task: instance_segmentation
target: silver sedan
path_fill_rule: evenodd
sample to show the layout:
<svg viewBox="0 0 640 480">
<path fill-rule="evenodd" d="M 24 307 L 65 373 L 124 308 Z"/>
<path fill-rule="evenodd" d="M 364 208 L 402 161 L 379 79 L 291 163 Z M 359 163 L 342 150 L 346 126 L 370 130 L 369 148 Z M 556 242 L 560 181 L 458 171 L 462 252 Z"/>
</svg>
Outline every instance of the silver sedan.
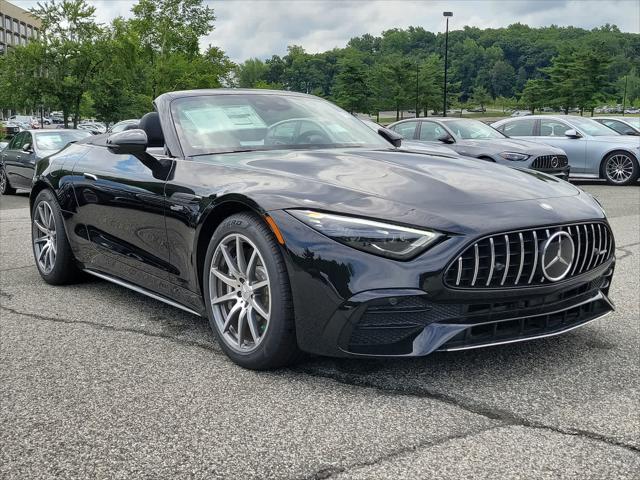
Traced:
<svg viewBox="0 0 640 480">
<path fill-rule="evenodd" d="M 636 136 L 620 135 L 609 128 L 591 119 L 577 116 L 534 116 L 536 117 L 511 118 L 495 122 L 492 126 L 510 137 L 525 139 L 563 149 L 568 156 L 572 176 L 591 178 L 602 178 L 612 185 L 627 185 L 635 183 L 640 174 L 639 160 L 640 156 L 640 138 Z"/>
<path fill-rule="evenodd" d="M 640 117 L 593 117 L 594 120 L 608 127 L 622 135 L 627 135 L 640 136 Z"/>
<path fill-rule="evenodd" d="M 392 124 L 388 127 L 414 143 L 421 143 L 426 146 L 444 145 L 461 155 L 483 159 L 512 167 L 533 169 L 565 179 L 569 176 L 568 160 L 563 150 L 523 140 L 514 140 L 485 124 L 479 121 L 471 119 L 427 117 L 423 118 L 403 120 Z"/>
</svg>

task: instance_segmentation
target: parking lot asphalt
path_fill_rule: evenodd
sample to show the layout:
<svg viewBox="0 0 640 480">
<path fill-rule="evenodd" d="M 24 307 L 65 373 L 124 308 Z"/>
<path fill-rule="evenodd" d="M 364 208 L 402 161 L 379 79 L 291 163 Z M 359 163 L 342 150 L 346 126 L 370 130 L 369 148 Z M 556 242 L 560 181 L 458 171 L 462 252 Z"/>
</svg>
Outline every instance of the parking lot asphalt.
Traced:
<svg viewBox="0 0 640 480">
<path fill-rule="evenodd" d="M 640 473 L 640 187 L 612 187 L 594 182 L 581 185 L 604 203 L 616 237 L 618 260 L 611 293 L 616 313 L 560 337 L 466 352 L 437 353 L 421 359 L 359 361 L 312 358 L 290 369 L 273 372 L 250 372 L 235 366 L 221 353 L 205 320 L 98 279 L 67 287 L 51 287 L 40 279 L 32 259 L 27 196 L 0 197 L 0 478 L 226 478 L 249 479 L 515 478 L 638 479 Z"/>
</svg>

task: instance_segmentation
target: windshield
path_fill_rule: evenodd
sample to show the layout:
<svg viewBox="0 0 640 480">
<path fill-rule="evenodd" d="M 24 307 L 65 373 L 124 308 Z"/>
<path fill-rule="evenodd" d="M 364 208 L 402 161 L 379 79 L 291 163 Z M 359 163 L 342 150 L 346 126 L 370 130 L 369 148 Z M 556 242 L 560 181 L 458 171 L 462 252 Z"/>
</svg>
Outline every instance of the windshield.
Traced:
<svg viewBox="0 0 640 480">
<path fill-rule="evenodd" d="M 626 117 L 625 116 L 624 121 L 633 126 L 636 128 L 640 128 L 640 117 Z"/>
<path fill-rule="evenodd" d="M 445 124 L 453 133 L 457 138 L 462 139 L 482 140 L 485 139 L 501 139 L 506 138 L 504 135 L 493 128 L 477 120 L 454 120 L 445 122 Z"/>
<path fill-rule="evenodd" d="M 47 132 L 39 132 L 34 134 L 34 139 L 35 145 L 38 150 L 55 152 L 60 150 L 68 144 L 68 143 L 80 140 L 91 136 L 91 133 L 87 131 L 77 130 L 59 130 L 61 131 Z"/>
<path fill-rule="evenodd" d="M 330 103 L 320 99 L 290 95 L 256 94 L 224 94 L 220 95 L 207 95 L 177 99 L 171 104 L 172 114 L 181 144 L 187 156 L 227 152 L 301 148 L 305 149 L 343 147 L 389 148 L 389 144 L 355 117 Z"/>
<path fill-rule="evenodd" d="M 571 117 L 566 120 L 575 126 L 585 133 L 590 136 L 613 136 L 618 135 L 618 133 L 606 126 L 601 124 L 594 120 L 587 118 L 575 117 Z"/>
</svg>

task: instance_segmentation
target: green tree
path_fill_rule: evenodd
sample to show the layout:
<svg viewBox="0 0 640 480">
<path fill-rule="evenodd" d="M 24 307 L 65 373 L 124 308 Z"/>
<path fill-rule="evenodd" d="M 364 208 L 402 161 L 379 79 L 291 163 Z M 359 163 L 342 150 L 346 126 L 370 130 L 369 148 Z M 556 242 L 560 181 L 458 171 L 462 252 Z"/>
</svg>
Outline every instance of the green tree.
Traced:
<svg viewBox="0 0 640 480">
<path fill-rule="evenodd" d="M 363 59 L 364 55 L 360 52 L 354 49 L 348 49 L 343 56 L 338 62 L 338 68 L 339 72 L 336 76 L 333 97 L 336 103 L 351 113 L 368 111 L 369 90 L 367 68 L 368 68 Z"/>
<path fill-rule="evenodd" d="M 253 88 L 260 82 L 266 82 L 265 77 L 267 71 L 267 67 L 263 61 L 257 58 L 251 58 L 236 67 L 236 77 L 238 86 L 242 88 Z"/>
<path fill-rule="evenodd" d="M 546 82 L 541 79 L 529 79 L 525 85 L 522 93 L 521 100 L 525 105 L 533 114 L 537 108 L 538 109 L 542 107 L 548 99 Z"/>
<path fill-rule="evenodd" d="M 43 46 L 39 56 L 40 66 L 40 74 L 46 77 L 47 94 L 54 104 L 62 110 L 66 125 L 68 113 L 73 113 L 73 122 L 75 127 L 79 120 L 81 102 L 99 68 L 102 61 L 95 53 L 95 44 L 104 33 L 95 20 L 95 8 L 87 4 L 85 0 L 64 0 L 57 2 L 53 1 L 40 3 L 30 12 L 42 20 L 42 36 L 38 42 Z"/>
<path fill-rule="evenodd" d="M 479 105 L 482 108 L 490 101 L 492 100 L 491 96 L 487 90 L 487 89 L 482 86 L 478 86 L 473 89 L 473 91 L 471 99 L 474 103 Z"/>
</svg>

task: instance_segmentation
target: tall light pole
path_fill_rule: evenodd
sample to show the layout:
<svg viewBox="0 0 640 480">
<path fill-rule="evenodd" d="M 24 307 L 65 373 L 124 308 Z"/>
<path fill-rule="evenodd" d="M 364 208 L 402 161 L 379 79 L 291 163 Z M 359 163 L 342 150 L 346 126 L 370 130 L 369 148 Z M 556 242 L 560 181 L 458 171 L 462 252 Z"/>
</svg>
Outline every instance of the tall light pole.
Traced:
<svg viewBox="0 0 640 480">
<path fill-rule="evenodd" d="M 623 117 L 625 115 L 626 103 L 627 91 L 628 79 L 628 75 L 625 75 L 625 84 L 623 98 L 623 102 L 622 113 Z"/>
<path fill-rule="evenodd" d="M 415 113 L 416 119 L 419 115 L 418 116 L 419 96 L 419 60 L 416 60 L 416 90 L 415 109 Z"/>
<path fill-rule="evenodd" d="M 447 115 L 447 81 L 448 59 L 448 29 L 449 17 L 453 17 L 453 12 L 447 12 L 443 12 L 443 16 L 446 17 L 446 22 L 445 45 L 445 53 L 444 76 L 443 101 L 443 116 L 446 117 Z"/>
</svg>

